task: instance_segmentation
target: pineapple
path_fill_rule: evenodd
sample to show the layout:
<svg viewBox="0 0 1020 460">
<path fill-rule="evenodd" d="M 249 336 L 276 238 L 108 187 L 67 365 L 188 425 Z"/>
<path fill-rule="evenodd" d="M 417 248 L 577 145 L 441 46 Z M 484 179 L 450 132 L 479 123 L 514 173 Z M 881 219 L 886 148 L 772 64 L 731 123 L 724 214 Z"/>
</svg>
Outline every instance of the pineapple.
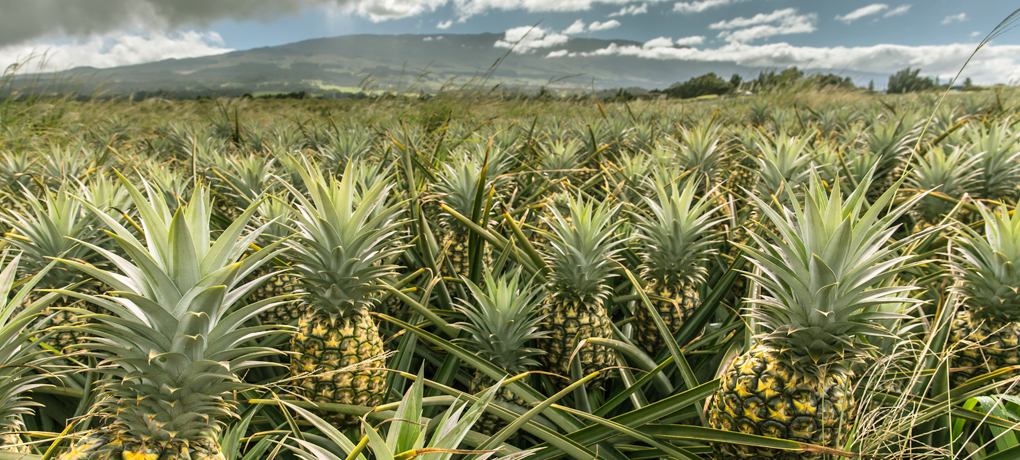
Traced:
<svg viewBox="0 0 1020 460">
<path fill-rule="evenodd" d="M 440 202 L 463 216 L 471 218 L 475 207 L 475 201 L 483 171 L 482 165 L 469 158 L 454 156 L 450 164 L 443 165 L 443 169 L 438 176 L 439 180 L 435 185 Z M 470 277 L 469 230 L 461 223 L 446 212 L 441 212 L 440 216 L 442 236 L 439 242 L 439 246 L 446 261 L 441 264 L 440 270 L 448 277 Z M 492 260 L 491 248 L 485 244 L 486 250 L 483 264 Z M 491 175 L 487 174 L 485 191 L 489 191 L 496 181 L 490 179 Z M 447 263 L 452 267 L 453 273 L 446 273 Z M 486 205 L 482 203 L 483 211 Z"/>
<path fill-rule="evenodd" d="M 975 376 L 1020 364 L 1020 296 L 1017 289 L 1020 284 L 1020 272 L 1017 268 L 1020 263 L 1020 213 L 1001 207 L 994 213 L 978 203 L 978 209 L 984 220 L 984 236 L 964 225 L 957 240 L 956 251 L 950 256 L 954 274 L 960 281 L 957 290 L 963 303 L 954 321 L 950 340 L 958 351 L 953 366 L 952 382 L 958 385 Z"/>
<path fill-rule="evenodd" d="M 842 446 L 855 421 L 855 402 L 851 386 L 853 375 L 847 363 L 863 360 L 871 347 L 856 339 L 860 337 L 888 337 L 892 335 L 874 321 L 890 315 L 861 311 L 885 303 L 913 303 L 902 294 L 913 287 L 877 287 L 912 264 L 894 252 L 910 238 L 890 246 L 886 244 L 895 229 L 894 222 L 917 201 L 917 197 L 879 217 L 895 195 L 898 183 L 862 214 L 865 196 L 871 188 L 869 176 L 844 201 L 838 186 L 828 196 L 821 180 L 814 176 L 801 206 L 793 192 L 788 192 L 792 208 L 772 209 L 758 197 L 752 196 L 780 233 L 781 239 L 771 242 L 752 234 L 758 248 L 740 245 L 761 275 L 747 274 L 763 287 L 763 296 L 750 300 L 749 316 L 755 319 L 762 332 L 755 337 L 757 345 L 725 367 L 720 386 L 706 409 L 712 428 L 767 436 L 833 448 Z M 714 443 L 715 459 L 783 458 L 788 459 L 814 459 L 822 456 L 815 452 L 791 453 L 732 444 Z"/>
<path fill-rule="evenodd" d="M 613 233 L 622 221 L 611 222 L 620 206 L 610 208 L 605 202 L 598 206 L 581 198 L 567 197 L 569 218 L 554 207 L 550 207 L 552 218 L 547 219 L 549 244 L 546 254 L 551 271 L 545 300 L 542 309 L 541 329 L 549 334 L 539 341 L 539 347 L 548 353 L 542 356 L 542 362 L 547 371 L 570 378 L 570 362 L 575 349 L 583 341 L 589 338 L 612 338 L 612 325 L 605 303 L 612 290 L 608 282 L 619 263 L 613 258 L 621 249 L 621 240 Z M 574 358 L 580 360 L 582 374 L 586 375 L 614 364 L 614 356 L 609 348 L 599 345 L 585 344 Z M 591 383 L 593 388 L 599 388 L 607 375 L 603 374 Z M 557 378 L 561 387 L 567 386 Z"/>
<path fill-rule="evenodd" d="M 667 189 L 668 178 L 658 177 L 653 181 L 657 199 L 644 197 L 652 215 L 639 214 L 637 227 L 640 244 L 639 254 L 642 260 L 641 271 L 642 278 L 648 282 L 645 292 L 670 331 L 675 334 L 700 304 L 698 288 L 705 281 L 706 269 L 702 264 L 714 251 L 710 246 L 715 242 L 708 231 L 720 220 L 712 220 L 712 216 L 719 208 L 709 210 L 714 189 L 695 202 L 695 195 L 700 181 L 688 177 L 682 188 L 675 182 Z M 635 312 L 635 342 L 653 356 L 666 345 L 648 309 L 642 305 Z"/>
<path fill-rule="evenodd" d="M 370 406 L 380 405 L 386 393 L 385 352 L 378 326 L 368 314 L 382 289 L 377 280 L 394 273 L 394 267 L 383 262 L 400 251 L 397 219 L 398 205 L 386 205 L 386 197 L 393 185 L 381 180 L 358 196 L 355 190 L 356 168 L 351 162 L 346 165 L 342 180 L 325 179 L 320 171 L 306 162 L 302 174 L 309 191 L 310 200 L 291 189 L 298 202 L 297 226 L 300 232 L 289 243 L 293 251 L 294 268 L 302 282 L 305 309 L 290 345 L 293 352 L 290 368 L 302 395 L 317 402 Z M 339 427 L 358 426 L 358 416 L 331 413 L 324 416 Z"/>
<path fill-rule="evenodd" d="M 283 332 L 278 326 L 244 326 L 248 320 L 273 305 L 273 299 L 243 306 L 241 300 L 259 283 L 242 281 L 279 252 L 274 245 L 243 258 L 247 248 L 263 229 L 244 232 L 255 206 L 249 208 L 213 241 L 210 229 L 211 206 L 204 188 L 197 188 L 190 200 L 173 211 L 165 200 L 165 192 L 144 183 L 145 194 L 121 176 L 137 207 L 145 238 L 139 242 L 132 231 L 98 209 L 90 208 L 106 225 L 125 257 L 102 251 L 116 272 L 68 259 L 59 259 L 63 264 L 82 271 L 112 287 L 109 297 L 69 291 L 60 291 L 102 307 L 111 313 L 92 315 L 97 324 L 81 326 L 92 338 L 76 347 L 101 361 L 94 371 L 103 375 L 92 411 L 107 421 L 107 426 L 88 432 L 59 458 L 63 460 L 82 460 L 92 458 L 223 460 L 218 438 L 221 428 L 230 418 L 239 418 L 232 393 L 252 388 L 238 376 L 248 369 L 271 364 L 262 359 L 281 352 L 251 345 L 252 340 Z M 71 308 L 77 314 L 88 313 L 87 309 Z"/>
<path fill-rule="evenodd" d="M 1015 200 L 1020 193 L 1020 189 L 1017 184 L 1020 183 L 1020 131 L 1010 131 L 1009 127 L 1014 121 L 1007 119 L 1002 122 L 990 124 L 986 129 L 978 128 L 971 130 L 967 138 L 972 145 L 970 151 L 972 155 L 980 154 L 981 158 L 977 164 L 978 170 L 977 184 L 978 188 L 977 198 L 999 201 L 1004 199 Z"/>
<path fill-rule="evenodd" d="M 511 275 L 494 279 L 490 273 L 486 273 L 484 287 L 479 287 L 469 280 L 465 280 L 473 302 L 464 302 L 456 308 L 469 320 L 457 326 L 471 334 L 464 342 L 467 347 L 474 350 L 477 356 L 491 363 L 512 377 L 528 372 L 539 365 L 535 357 L 544 354 L 543 350 L 527 346 L 533 341 L 544 337 L 548 334 L 538 329 L 541 319 L 538 315 L 538 309 L 541 305 L 540 289 L 533 288 L 530 284 L 520 285 L 520 269 Z M 498 416 L 487 413 L 480 418 L 475 430 L 490 436 L 506 425 Z M 495 397 L 496 404 L 512 405 L 520 408 L 527 407 L 524 399 L 516 395 L 506 387 L 500 387 Z M 469 393 L 478 394 L 497 383 L 482 372 L 476 372 L 469 384 Z"/>
<path fill-rule="evenodd" d="M 0 214 L 0 219 L 13 228 L 6 236 L 5 241 L 22 251 L 24 263 L 21 268 L 28 274 L 37 273 L 50 263 L 52 258 L 58 257 L 86 261 L 94 260 L 97 255 L 90 245 L 81 244 L 80 240 L 98 244 L 103 239 L 96 227 L 97 220 L 89 215 L 80 201 L 76 199 L 64 188 L 52 193 L 43 186 L 44 200 L 26 191 L 23 198 L 25 209 L 24 213 L 8 210 L 6 214 Z M 59 296 L 40 319 L 43 327 L 60 327 L 59 332 L 48 339 L 46 344 L 60 351 L 84 338 L 83 330 L 65 327 L 81 323 L 77 315 L 65 308 L 75 303 L 77 299 L 67 296 Z M 77 291 L 95 294 L 103 289 L 101 284 L 66 266 L 59 266 L 46 272 L 37 283 L 39 289 L 66 288 L 73 285 Z M 25 296 L 23 308 L 41 299 L 43 295 L 37 292 Z"/>
</svg>

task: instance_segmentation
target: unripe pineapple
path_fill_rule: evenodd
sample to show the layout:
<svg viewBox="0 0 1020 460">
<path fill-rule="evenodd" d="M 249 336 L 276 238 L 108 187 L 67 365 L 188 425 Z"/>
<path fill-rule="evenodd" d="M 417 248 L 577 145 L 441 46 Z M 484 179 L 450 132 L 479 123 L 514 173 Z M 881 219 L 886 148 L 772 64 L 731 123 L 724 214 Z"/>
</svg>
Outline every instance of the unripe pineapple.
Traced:
<svg viewBox="0 0 1020 460">
<path fill-rule="evenodd" d="M 901 294 L 914 288 L 910 286 L 878 287 L 912 265 L 905 256 L 896 256 L 895 247 L 887 243 L 895 229 L 894 222 L 919 200 L 918 196 L 882 215 L 899 185 L 887 191 L 866 212 L 862 209 L 871 186 L 870 176 L 844 201 L 837 186 L 829 195 L 816 175 L 802 200 L 790 191 L 788 197 L 793 208 L 772 209 L 760 197 L 752 196 L 782 237 L 772 242 L 752 233 L 756 247 L 739 245 L 751 262 L 759 269 L 760 275 L 747 274 L 762 286 L 762 296 L 749 301 L 748 315 L 756 320 L 762 332 L 754 337 L 758 345 L 726 366 L 719 388 L 706 409 L 712 428 L 774 437 L 840 449 L 855 423 L 855 402 L 851 388 L 853 375 L 847 364 L 863 360 L 871 346 L 858 341 L 858 337 L 891 337 L 890 333 L 874 321 L 889 315 L 862 313 L 861 309 L 886 303 L 915 303 Z M 793 459 L 820 459 L 822 454 L 814 452 L 787 452 L 713 442 L 716 460 L 772 458 Z"/>
<path fill-rule="evenodd" d="M 921 191 L 934 190 L 957 200 L 963 199 L 965 195 L 973 195 L 977 190 L 976 178 L 979 172 L 975 167 L 982 157 L 981 153 L 970 155 L 967 149 L 959 147 L 947 152 L 942 146 L 934 146 L 922 156 L 914 156 L 914 163 L 907 180 L 908 186 Z M 913 234 L 937 224 L 954 208 L 955 204 L 933 196 L 926 196 L 910 214 L 914 221 Z"/>
<path fill-rule="evenodd" d="M 496 279 L 486 272 L 484 286 L 478 286 L 468 280 L 464 280 L 471 295 L 471 301 L 463 301 L 457 308 L 469 321 L 456 325 L 470 334 L 463 344 L 477 355 L 513 377 L 534 369 L 538 364 L 535 357 L 545 353 L 541 349 L 529 347 L 535 340 L 545 337 L 548 333 L 539 330 L 539 323 L 542 319 L 538 314 L 538 309 L 541 305 L 542 289 L 528 284 L 520 285 L 520 269 L 513 274 Z M 507 424 L 495 415 L 487 413 L 481 416 L 474 430 L 490 436 Z M 498 391 L 495 397 L 496 401 L 526 409 L 525 399 L 516 395 L 504 385 Z M 492 378 L 481 372 L 476 372 L 469 384 L 469 392 L 476 394 L 487 389 L 496 383 Z"/>
<path fill-rule="evenodd" d="M 953 348 L 957 350 L 953 364 L 952 382 L 958 385 L 973 377 L 1020 363 L 1020 269 L 1020 214 L 1003 206 L 995 213 L 979 203 L 977 208 L 984 219 L 984 236 L 963 225 L 951 258 L 954 275 L 961 281 L 956 290 L 960 295 L 962 304 L 957 312 L 950 340 Z"/>
<path fill-rule="evenodd" d="M 701 303 L 698 288 L 703 282 L 707 271 L 702 263 L 715 251 L 710 247 L 714 242 L 708 231 L 720 220 L 711 220 L 718 208 L 709 210 L 715 188 L 695 202 L 699 181 L 688 176 L 682 187 L 665 175 L 659 175 L 653 182 L 656 198 L 644 197 L 651 215 L 637 214 L 638 241 L 640 245 L 638 251 L 642 260 L 641 277 L 649 283 L 644 290 L 671 333 L 675 334 Z M 651 355 L 657 354 L 666 345 L 647 307 L 640 304 L 635 312 L 635 338 L 638 345 Z"/>
<path fill-rule="evenodd" d="M 291 350 L 297 354 L 291 361 L 291 372 L 304 396 L 314 401 L 352 405 L 374 406 L 381 403 L 386 391 L 385 352 L 378 327 L 368 313 L 382 290 L 377 280 L 394 273 L 394 266 L 384 263 L 402 249 L 398 235 L 399 223 L 396 219 L 399 204 L 389 205 L 385 201 L 392 185 L 381 179 L 359 194 L 355 190 L 357 172 L 353 162 L 349 162 L 341 180 L 325 179 L 319 169 L 306 162 L 301 174 L 308 189 L 309 199 L 292 188 L 299 210 L 295 219 L 299 230 L 297 237 L 289 240 L 295 270 L 301 278 L 305 310 L 291 343 Z M 339 427 L 357 426 L 360 419 L 356 416 L 328 413 L 323 416 Z"/>
<path fill-rule="evenodd" d="M 612 338 L 611 320 L 604 304 L 612 289 L 607 281 L 614 276 L 613 270 L 619 265 L 613 258 L 621 249 L 621 241 L 613 232 L 623 221 L 611 222 L 619 207 L 609 207 L 606 203 L 596 206 L 592 202 L 579 198 L 568 198 L 569 219 L 554 207 L 550 209 L 553 217 L 546 220 L 549 229 L 549 247 L 546 253 L 550 270 L 548 293 L 542 308 L 543 320 L 540 327 L 549 334 L 539 341 L 539 347 L 548 353 L 541 357 L 547 371 L 569 378 L 571 357 L 580 342 L 590 338 Z M 574 358 L 579 360 L 583 376 L 608 367 L 615 363 L 611 349 L 601 345 L 585 344 Z M 603 373 L 590 383 L 593 388 L 599 388 L 607 376 Z M 554 379 L 557 384 L 565 387 L 568 380 Z"/>
</svg>

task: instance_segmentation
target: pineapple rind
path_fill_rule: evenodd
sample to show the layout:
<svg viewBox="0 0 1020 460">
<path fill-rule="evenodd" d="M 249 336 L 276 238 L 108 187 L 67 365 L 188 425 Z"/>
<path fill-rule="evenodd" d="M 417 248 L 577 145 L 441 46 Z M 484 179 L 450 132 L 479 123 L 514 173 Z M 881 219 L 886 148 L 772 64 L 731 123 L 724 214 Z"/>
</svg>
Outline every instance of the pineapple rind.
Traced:
<svg viewBox="0 0 1020 460">
<path fill-rule="evenodd" d="M 134 437 L 125 432 L 109 429 L 101 429 L 90 432 L 60 456 L 58 460 L 86 460 L 90 459 L 103 460 L 226 460 L 220 447 L 213 439 L 184 441 L 154 442 Z"/>
<path fill-rule="evenodd" d="M 332 403 L 373 407 L 381 403 L 386 391 L 385 359 L 379 359 L 385 352 L 378 329 L 368 314 L 355 313 L 345 317 L 332 318 L 322 310 L 311 309 L 300 318 L 297 332 L 292 338 L 291 349 L 298 354 L 291 359 L 291 375 L 304 377 L 295 380 L 304 397 L 319 403 Z M 360 419 L 356 416 L 325 412 L 324 417 L 330 422 L 343 427 L 357 426 Z M 361 364 L 355 369 L 348 368 Z"/>
<path fill-rule="evenodd" d="M 569 378 L 552 380 L 560 387 L 566 387 L 569 381 L 571 357 L 580 342 L 590 338 L 612 338 L 612 324 L 605 307 L 600 304 L 588 305 L 573 300 L 559 301 L 553 300 L 543 304 L 540 314 L 544 317 L 540 329 L 550 332 L 548 336 L 538 341 L 539 348 L 547 351 L 540 358 L 547 371 Z M 602 345 L 585 344 L 574 357 L 581 362 L 582 375 L 587 375 L 613 365 L 614 356 L 612 350 Z M 589 383 L 589 388 L 601 388 L 608 374 L 603 372 Z"/>
<path fill-rule="evenodd" d="M 816 373 L 798 373 L 792 363 L 785 362 L 781 355 L 760 346 L 737 358 L 721 378 L 719 390 L 711 401 L 708 409 L 710 426 L 717 429 L 791 440 L 836 449 L 846 442 L 854 420 L 855 402 L 851 386 L 851 375 L 838 367 L 821 377 Z M 743 459 L 763 459 L 812 460 L 822 458 L 822 454 L 811 452 L 793 452 L 735 444 L 712 443 L 716 460 Z"/>
<path fill-rule="evenodd" d="M 1020 322 L 998 322 L 980 319 L 969 310 L 960 310 L 954 320 L 950 340 L 957 348 L 954 358 L 951 381 L 954 386 L 959 386 L 971 378 L 1007 367 L 1020 365 Z M 1015 371 L 1003 376 L 999 380 L 1013 377 Z"/>
<path fill-rule="evenodd" d="M 701 303 L 699 294 L 692 284 L 681 284 L 680 286 L 661 288 L 654 282 L 646 289 L 646 293 L 663 321 L 667 326 L 671 333 L 675 334 Z M 648 353 L 653 356 L 665 347 L 665 342 L 648 309 L 643 305 L 639 305 L 635 312 L 635 336 L 637 344 Z"/>
</svg>

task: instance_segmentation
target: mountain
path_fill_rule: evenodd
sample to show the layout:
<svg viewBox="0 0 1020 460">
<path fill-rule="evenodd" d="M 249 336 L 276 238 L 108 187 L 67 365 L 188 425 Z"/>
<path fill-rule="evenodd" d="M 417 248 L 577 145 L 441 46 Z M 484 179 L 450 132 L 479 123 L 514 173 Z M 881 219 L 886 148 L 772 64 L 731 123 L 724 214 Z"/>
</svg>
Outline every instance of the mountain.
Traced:
<svg viewBox="0 0 1020 460">
<path fill-rule="evenodd" d="M 320 93 L 333 91 L 356 92 L 361 88 L 418 92 L 478 85 L 489 87 L 499 84 L 510 87 L 568 89 L 612 88 L 623 87 L 661 88 L 711 71 L 726 77 L 734 73 L 751 76 L 760 70 L 730 64 L 648 59 L 630 56 L 583 56 L 547 58 L 548 53 L 586 53 L 605 48 L 614 43 L 618 46 L 642 45 L 633 41 L 572 38 L 563 44 L 526 53 L 513 52 L 494 46 L 503 34 L 435 34 L 431 35 L 353 35 L 309 40 L 278 46 L 258 48 L 199 58 L 179 59 L 105 69 L 77 68 L 70 71 L 92 73 L 92 81 L 102 81 L 106 92 L 122 94 L 138 91 L 187 91 L 200 94 L 227 94 L 306 91 Z M 487 73 L 498 61 L 494 70 L 485 78 Z"/>
</svg>

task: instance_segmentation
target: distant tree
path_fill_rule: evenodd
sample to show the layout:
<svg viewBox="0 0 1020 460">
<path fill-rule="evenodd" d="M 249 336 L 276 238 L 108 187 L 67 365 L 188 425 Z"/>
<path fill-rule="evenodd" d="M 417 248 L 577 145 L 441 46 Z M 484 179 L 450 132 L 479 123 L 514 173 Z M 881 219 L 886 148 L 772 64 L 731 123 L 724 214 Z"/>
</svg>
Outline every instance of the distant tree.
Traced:
<svg viewBox="0 0 1020 460">
<path fill-rule="evenodd" d="M 698 97 L 708 95 L 720 95 L 729 93 L 735 88 L 730 82 L 718 76 L 712 72 L 696 77 L 682 83 L 675 83 L 664 91 L 667 97 L 684 99 Z"/>
<path fill-rule="evenodd" d="M 743 83 L 743 79 L 741 75 L 735 73 L 731 76 L 730 81 L 730 85 L 735 89 L 739 88 L 742 83 Z"/>
<path fill-rule="evenodd" d="M 874 80 L 869 81 L 868 90 L 870 92 L 874 92 L 875 88 L 874 84 Z"/>
<path fill-rule="evenodd" d="M 969 88 L 973 87 L 973 82 L 971 78 L 972 77 L 966 77 L 963 84 L 965 88 Z"/>
<path fill-rule="evenodd" d="M 898 72 L 890 77 L 887 89 L 887 93 L 892 94 L 901 94 L 905 93 L 926 91 L 936 88 L 936 83 L 929 77 L 920 77 L 921 69 L 912 69 L 909 67 Z"/>
</svg>

